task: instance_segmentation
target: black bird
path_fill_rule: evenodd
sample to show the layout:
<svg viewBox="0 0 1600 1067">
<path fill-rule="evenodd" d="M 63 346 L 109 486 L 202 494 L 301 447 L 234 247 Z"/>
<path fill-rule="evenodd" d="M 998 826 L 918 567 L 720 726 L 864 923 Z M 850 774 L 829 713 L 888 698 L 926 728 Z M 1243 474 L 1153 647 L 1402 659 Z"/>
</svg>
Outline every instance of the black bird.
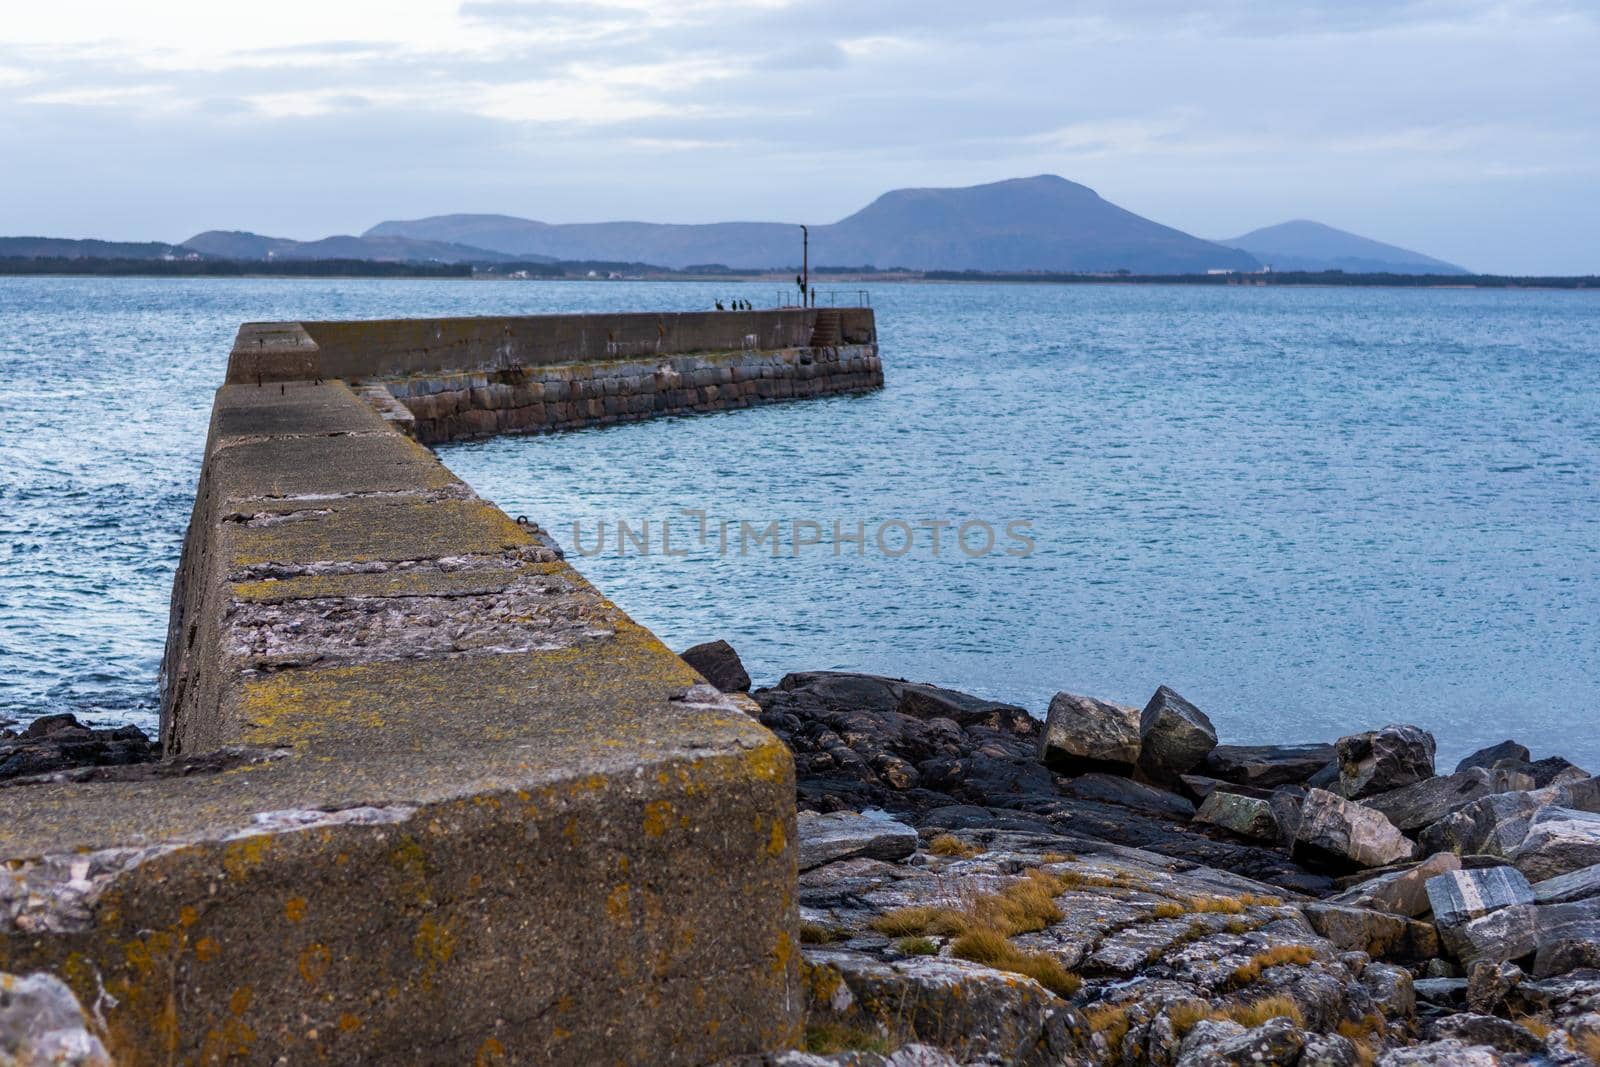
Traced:
<svg viewBox="0 0 1600 1067">
<path fill-rule="evenodd" d="M 723 303 L 719 300 L 715 300 L 715 309 L 719 311 L 725 310 Z"/>
</svg>

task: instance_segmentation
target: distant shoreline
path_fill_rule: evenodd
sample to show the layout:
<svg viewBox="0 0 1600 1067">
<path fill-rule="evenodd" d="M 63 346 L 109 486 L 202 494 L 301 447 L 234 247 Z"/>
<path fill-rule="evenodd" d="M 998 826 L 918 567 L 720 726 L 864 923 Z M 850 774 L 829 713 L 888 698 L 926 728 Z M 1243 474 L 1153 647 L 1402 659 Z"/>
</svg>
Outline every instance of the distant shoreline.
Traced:
<svg viewBox="0 0 1600 1067">
<path fill-rule="evenodd" d="M 0 276 L 292 278 L 393 278 L 495 281 L 682 281 L 793 284 L 794 268 L 763 270 L 704 269 L 674 270 L 646 264 L 581 261 L 559 263 L 495 264 L 395 262 L 371 260 L 284 260 L 272 262 L 210 259 L 160 260 L 125 258 L 0 257 Z M 919 282 L 1009 284 L 1134 285 L 1176 285 L 1250 287 L 1333 287 L 1478 289 L 1600 290 L 1600 275 L 1552 276 L 1363 273 L 1291 271 L 1252 273 L 1189 274 L 927 271 L 824 268 L 812 272 L 813 288 L 847 284 Z"/>
</svg>

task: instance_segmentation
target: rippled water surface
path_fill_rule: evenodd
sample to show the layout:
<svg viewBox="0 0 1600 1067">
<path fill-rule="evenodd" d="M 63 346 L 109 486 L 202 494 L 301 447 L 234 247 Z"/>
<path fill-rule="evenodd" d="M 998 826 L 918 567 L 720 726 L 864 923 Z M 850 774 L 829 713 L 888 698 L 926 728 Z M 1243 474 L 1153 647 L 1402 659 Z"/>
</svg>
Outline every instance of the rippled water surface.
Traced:
<svg viewBox="0 0 1600 1067">
<path fill-rule="evenodd" d="M 445 446 L 445 462 L 489 499 L 550 526 L 588 576 L 675 647 L 718 636 L 735 643 L 760 683 L 797 668 L 848 667 L 928 679 L 1042 709 L 1059 688 L 1140 704 L 1159 683 L 1171 684 L 1208 711 L 1227 740 L 1313 740 L 1401 719 L 1438 732 L 1443 762 L 1508 735 L 1600 768 L 1600 295 L 1581 293 L 1116 287 L 888 285 L 873 288 L 888 384 L 881 393 L 541 437 Z M 171 577 L 190 505 L 210 404 L 236 324 L 245 320 L 708 307 L 716 295 L 771 302 L 770 285 L 272 280 L 0 279 L 0 715 L 18 719 L 64 709 L 104 720 L 150 721 Z M 944 533 L 937 557 L 925 521 L 1031 522 L 1032 555 L 967 558 Z M 918 526 L 911 552 L 890 557 L 872 542 L 881 522 Z M 651 554 L 615 551 L 617 520 L 651 524 Z M 739 549 L 738 522 L 779 523 L 784 543 Z M 867 551 L 829 549 L 833 522 L 866 528 Z M 823 543 L 793 552 L 794 520 L 818 523 Z M 574 551 L 574 521 L 588 551 L 605 521 L 607 550 L 589 559 Z M 662 520 L 686 556 L 661 553 Z M 732 520 L 728 551 L 718 551 L 718 520 Z M 706 512 L 709 536 L 702 545 L 690 509 Z"/>
</svg>

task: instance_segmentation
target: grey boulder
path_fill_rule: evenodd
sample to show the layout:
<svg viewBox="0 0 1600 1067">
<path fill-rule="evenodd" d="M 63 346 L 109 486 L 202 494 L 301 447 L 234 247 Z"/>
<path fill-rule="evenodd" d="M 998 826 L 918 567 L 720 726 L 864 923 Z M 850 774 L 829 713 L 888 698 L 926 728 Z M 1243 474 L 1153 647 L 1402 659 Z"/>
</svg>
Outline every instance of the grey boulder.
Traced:
<svg viewBox="0 0 1600 1067">
<path fill-rule="evenodd" d="M 1550 806 L 1537 811 L 1530 819 L 1526 833 L 1519 844 L 1508 854 L 1512 862 L 1531 879 L 1542 880 L 1573 872 L 1600 862 L 1600 814 Z"/>
<path fill-rule="evenodd" d="M 1141 713 L 1139 769 L 1154 780 L 1174 783 L 1181 774 L 1192 770 L 1215 748 L 1217 740 L 1215 728 L 1205 714 L 1170 688 L 1161 685 Z"/>
<path fill-rule="evenodd" d="M 1600 812 L 1600 779 L 1587 778 L 1532 790 L 1494 794 L 1469 803 L 1427 827 L 1418 836 L 1426 852 L 1452 851 L 1462 855 L 1479 854 L 1506 857 L 1522 842 L 1534 813 L 1545 807 L 1561 807 L 1581 811 Z"/>
<path fill-rule="evenodd" d="M 1487 1045 L 1503 1053 L 1522 1054 L 1540 1053 L 1544 1050 L 1543 1042 L 1529 1031 L 1513 1022 L 1492 1015 L 1467 1012 L 1450 1015 L 1429 1023 L 1426 1029 L 1427 1036 L 1436 1040 L 1455 1039 L 1469 1045 Z"/>
<path fill-rule="evenodd" d="M 1274 843 L 1279 839 L 1280 829 L 1277 817 L 1270 801 L 1216 790 L 1208 795 L 1194 816 L 1194 821 L 1216 826 L 1240 836 Z"/>
<path fill-rule="evenodd" d="M 1314 931 L 1343 951 L 1358 951 L 1374 958 L 1392 958 L 1419 961 L 1437 956 L 1440 946 L 1438 935 L 1433 925 L 1385 912 L 1315 900 L 1301 906 L 1302 912 Z"/>
<path fill-rule="evenodd" d="M 1416 847 L 1381 813 L 1354 803 L 1325 790 L 1312 789 L 1302 804 L 1294 848 L 1296 856 L 1305 856 L 1328 863 L 1361 867 L 1379 867 L 1414 858 Z"/>
<path fill-rule="evenodd" d="M 843 811 L 825 814 L 802 811 L 797 814 L 799 869 L 803 871 L 841 860 L 864 857 L 888 861 L 903 859 L 915 852 L 919 839 L 916 830 L 882 813 Z"/>
<path fill-rule="evenodd" d="M 1393 724 L 1381 729 L 1340 738 L 1335 745 L 1340 775 L 1340 792 L 1349 800 L 1400 788 L 1431 777 L 1434 773 L 1435 742 L 1432 735 L 1413 725 Z"/>
<path fill-rule="evenodd" d="M 1439 924 L 1437 928 L 1443 945 L 1455 958 L 1468 967 L 1481 960 L 1494 963 L 1520 959 L 1533 953 L 1537 947 L 1537 922 L 1534 906 L 1525 904 L 1504 907 L 1456 925 Z"/>
<path fill-rule="evenodd" d="M 1600 900 L 1586 900 L 1577 902 L 1542 906 L 1535 909 L 1537 951 L 1533 970 L 1534 978 L 1545 978 L 1581 968 L 1600 968 Z"/>
<path fill-rule="evenodd" d="M 1441 819 L 1462 807 L 1485 796 L 1512 791 L 1525 791 L 1534 788 L 1533 779 L 1528 775 L 1507 769 L 1475 767 L 1446 776 L 1429 778 L 1398 789 L 1366 796 L 1361 803 L 1382 812 L 1402 831 L 1419 830 Z"/>
<path fill-rule="evenodd" d="M 1420 917 L 1433 908 L 1425 884 L 1432 878 L 1461 868 L 1460 858 L 1452 853 L 1439 853 L 1405 869 L 1388 872 L 1358 884 L 1331 898 L 1332 902 L 1377 910 L 1408 917 Z"/>
<path fill-rule="evenodd" d="M 1385 1052 L 1377 1062 L 1377 1067 L 1502 1067 L 1504 1062 L 1497 1049 L 1484 1045 L 1470 1045 L 1458 1039 L 1443 1039 L 1422 1044 L 1392 1048 Z"/>
<path fill-rule="evenodd" d="M 1427 880 L 1426 886 L 1435 924 L 1443 930 L 1500 909 L 1516 905 L 1530 905 L 1534 903 L 1533 891 L 1526 878 L 1516 868 L 1503 866 L 1483 869 L 1449 871 Z"/>
<path fill-rule="evenodd" d="M 1537 903 L 1542 904 L 1568 903 L 1600 896 L 1600 863 L 1537 882 L 1532 886 Z"/>
<path fill-rule="evenodd" d="M 1192 1041 L 1186 1037 L 1176 1067 L 1248 1067 L 1252 1065 L 1297 1063 L 1305 1044 L 1305 1036 L 1288 1017 L 1280 1016 L 1242 1033 L 1230 1036 L 1217 1035 L 1220 1039 L 1213 1041 Z M 1190 1038 L 1194 1038 L 1197 1032 L 1191 1031 Z"/>
<path fill-rule="evenodd" d="M 86 1016 L 70 988 L 57 977 L 46 972 L 23 976 L 0 974 L 0 1063 L 22 1067 L 53 1065 L 60 1067 L 112 1067 L 112 1061 L 100 1041 L 91 1033 Z"/>
<path fill-rule="evenodd" d="M 1355 1045 L 1350 1039 L 1338 1034 L 1320 1034 L 1312 1033 L 1306 1035 L 1306 1043 L 1296 1067 L 1360 1067 L 1363 1061 Z"/>
<path fill-rule="evenodd" d="M 1109 703 L 1094 698 L 1059 692 L 1050 701 L 1044 730 L 1040 738 L 1040 758 L 1046 765 L 1063 774 L 1074 775 L 1092 771 L 1110 771 L 1127 775 L 1137 763 L 1140 752 L 1140 713 L 1138 709 Z"/>
</svg>

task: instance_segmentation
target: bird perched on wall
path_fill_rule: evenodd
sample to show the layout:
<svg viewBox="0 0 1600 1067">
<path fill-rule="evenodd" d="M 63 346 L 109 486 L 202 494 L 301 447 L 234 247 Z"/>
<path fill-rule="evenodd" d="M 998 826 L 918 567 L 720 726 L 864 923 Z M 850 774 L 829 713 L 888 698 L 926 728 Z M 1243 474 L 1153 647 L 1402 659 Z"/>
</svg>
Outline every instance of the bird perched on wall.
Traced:
<svg viewBox="0 0 1600 1067">
<path fill-rule="evenodd" d="M 725 310 L 723 303 L 719 300 L 714 301 L 715 309 L 719 311 Z"/>
</svg>

